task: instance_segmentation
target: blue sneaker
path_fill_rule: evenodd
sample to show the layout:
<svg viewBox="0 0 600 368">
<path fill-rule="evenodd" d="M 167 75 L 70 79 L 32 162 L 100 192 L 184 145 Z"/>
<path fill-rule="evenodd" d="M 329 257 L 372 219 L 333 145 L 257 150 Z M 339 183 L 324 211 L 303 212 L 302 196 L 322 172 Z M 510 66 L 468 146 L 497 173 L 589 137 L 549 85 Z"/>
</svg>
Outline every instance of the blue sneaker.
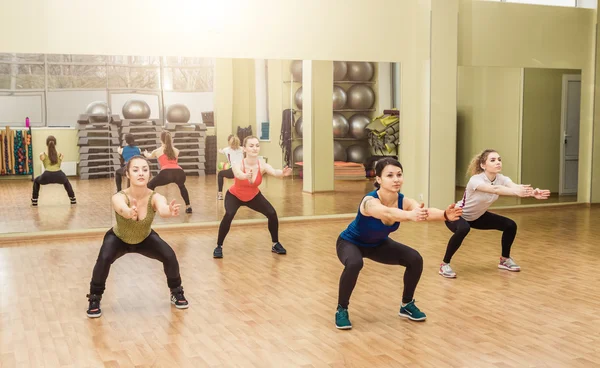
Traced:
<svg viewBox="0 0 600 368">
<path fill-rule="evenodd" d="M 352 327 L 351 323 L 349 319 L 348 310 L 347 308 L 342 308 L 339 304 L 337 310 L 335 317 L 336 328 L 343 330 L 351 329 Z"/>
<path fill-rule="evenodd" d="M 399 313 L 399 316 L 409 318 L 410 320 L 417 321 L 424 321 L 426 318 L 426 314 L 419 310 L 419 308 L 415 305 L 415 301 L 414 299 L 405 306 L 401 306 Z"/>
</svg>

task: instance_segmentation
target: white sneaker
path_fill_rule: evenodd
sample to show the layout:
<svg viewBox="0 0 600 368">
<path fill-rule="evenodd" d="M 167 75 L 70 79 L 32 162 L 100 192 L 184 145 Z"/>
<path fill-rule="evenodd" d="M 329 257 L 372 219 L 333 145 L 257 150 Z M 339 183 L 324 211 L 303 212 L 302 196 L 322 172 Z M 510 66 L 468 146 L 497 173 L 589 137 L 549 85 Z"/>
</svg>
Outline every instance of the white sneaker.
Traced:
<svg viewBox="0 0 600 368">
<path fill-rule="evenodd" d="M 512 258 L 505 258 L 507 259 L 500 258 L 500 263 L 499 261 L 498 268 L 500 269 L 504 269 L 513 272 L 518 272 L 521 270 L 520 266 L 515 263 Z"/>
<path fill-rule="evenodd" d="M 456 274 L 452 269 L 449 263 L 441 263 L 440 265 L 439 274 L 447 278 L 456 278 Z"/>
</svg>

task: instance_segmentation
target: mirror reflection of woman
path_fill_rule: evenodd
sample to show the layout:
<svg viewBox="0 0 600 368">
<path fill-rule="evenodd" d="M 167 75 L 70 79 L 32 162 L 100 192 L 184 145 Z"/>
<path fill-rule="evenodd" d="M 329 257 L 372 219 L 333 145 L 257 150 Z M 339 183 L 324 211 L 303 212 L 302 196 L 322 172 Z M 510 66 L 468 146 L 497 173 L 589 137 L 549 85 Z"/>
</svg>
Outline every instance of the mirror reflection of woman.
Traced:
<svg viewBox="0 0 600 368">
<path fill-rule="evenodd" d="M 511 257 L 510 252 L 517 230 L 517 225 L 513 220 L 488 211 L 489 207 L 501 196 L 533 197 L 542 200 L 547 199 L 551 191 L 538 188 L 534 189 L 529 185 L 514 184 L 510 178 L 501 174 L 502 166 L 502 160 L 498 152 L 492 149 L 487 149 L 474 157 L 469 165 L 468 172 L 472 175 L 465 189 L 463 197 L 456 205 L 463 209 L 462 217 L 457 221 L 445 224 L 453 234 L 448 243 L 446 251 L 438 273 L 446 278 L 455 278 L 456 274 L 450 266 L 450 261 L 461 245 L 471 228 L 482 230 L 497 230 L 502 231 L 501 250 L 501 255 L 497 268 L 514 272 L 521 271 L 520 267 Z"/>
<path fill-rule="evenodd" d="M 40 175 L 34 179 L 31 202 L 32 202 L 32 206 L 37 206 L 39 197 L 40 187 L 41 185 L 54 184 L 62 184 L 67 193 L 71 204 L 76 204 L 76 198 L 72 186 L 65 173 L 61 169 L 61 164 L 64 156 L 56 150 L 56 144 L 57 142 L 54 136 L 51 135 L 46 138 L 47 152 L 40 153 L 39 157 L 43 164 L 45 171 Z"/>
<path fill-rule="evenodd" d="M 349 301 L 358 279 L 359 274 L 363 266 L 363 258 L 367 258 L 379 263 L 404 266 L 406 268 L 403 279 L 404 285 L 399 315 L 414 321 L 424 321 L 427 315 L 415 305 L 414 294 L 423 269 L 423 259 L 417 250 L 388 238 L 389 234 L 397 230 L 402 222 L 411 221 L 456 221 L 462 213 L 461 209 L 452 204 L 444 211 L 436 208 L 425 208 L 423 204 L 404 196 L 400 191 L 404 181 L 402 165 L 395 158 L 382 158 L 376 164 L 375 169 L 376 175 L 375 190 L 365 195 L 361 202 L 355 219 L 338 237 L 336 245 L 337 255 L 344 267 L 339 284 L 338 305 L 335 317 L 335 322 L 338 329 L 352 329 L 348 311 Z"/>
<path fill-rule="evenodd" d="M 222 247 L 226 236 L 229 231 L 233 218 L 241 206 L 245 206 L 264 215 L 268 218 L 268 227 L 273 244 L 271 248 L 273 253 L 282 254 L 286 254 L 286 251 L 279 241 L 278 236 L 278 219 L 276 211 L 268 200 L 263 196 L 258 187 L 262 182 L 263 175 L 266 174 L 280 178 L 291 175 L 292 170 L 286 167 L 283 170 L 275 169 L 270 165 L 260 161 L 258 157 L 260 152 L 260 143 L 257 137 L 253 136 L 248 136 L 244 139 L 243 146 L 243 150 L 246 157 L 232 167 L 234 175 L 234 184 L 230 187 L 225 196 L 224 205 L 226 212 L 220 224 L 218 236 L 217 245 L 213 253 L 213 258 L 223 258 L 223 252 Z"/>
<path fill-rule="evenodd" d="M 219 171 L 218 176 L 218 187 L 217 200 L 223 200 L 223 193 L 222 193 L 224 182 L 224 178 L 234 179 L 234 176 L 232 168 L 235 164 L 239 163 L 244 157 L 243 149 L 240 146 L 240 141 L 238 137 L 234 135 L 230 135 L 228 138 L 228 146 L 218 151 L 226 156 L 230 167 L 227 169 Z"/>
<path fill-rule="evenodd" d="M 116 171 L 115 176 L 115 180 L 118 193 L 122 188 L 122 177 L 125 173 L 125 166 L 130 159 L 135 156 L 141 155 L 141 151 L 139 147 L 135 145 L 135 137 L 131 134 L 126 134 L 125 137 L 126 146 L 118 148 L 118 153 L 122 156 L 123 160 L 123 166 Z"/>
<path fill-rule="evenodd" d="M 186 175 L 183 169 L 178 164 L 179 150 L 173 146 L 172 137 L 169 131 L 163 131 L 160 136 L 162 144 L 161 146 L 150 153 L 144 151 L 143 153 L 146 158 L 157 158 L 160 166 L 160 171 L 148 184 L 148 188 L 152 190 L 159 186 L 167 185 L 174 182 L 179 188 L 181 195 L 184 200 L 186 207 L 186 213 L 192 213 L 192 208 L 190 202 L 188 190 L 185 185 Z"/>
<path fill-rule="evenodd" d="M 104 292 L 111 265 L 119 258 L 128 253 L 137 253 L 162 262 L 168 285 L 170 289 L 170 301 L 179 309 L 188 308 L 188 302 L 184 295 L 179 269 L 179 264 L 174 251 L 151 227 L 156 211 L 163 218 L 179 216 L 179 206 L 174 199 L 168 204 L 165 197 L 148 188 L 148 181 L 150 177 L 150 168 L 148 160 L 141 156 L 135 156 L 128 161 L 126 168 L 126 174 L 130 182 L 130 187 L 112 196 L 112 203 L 115 213 L 116 225 L 105 234 L 94 269 L 90 285 L 90 292 L 87 296 L 89 303 L 87 317 L 96 318 L 101 316 L 100 302 Z"/>
</svg>

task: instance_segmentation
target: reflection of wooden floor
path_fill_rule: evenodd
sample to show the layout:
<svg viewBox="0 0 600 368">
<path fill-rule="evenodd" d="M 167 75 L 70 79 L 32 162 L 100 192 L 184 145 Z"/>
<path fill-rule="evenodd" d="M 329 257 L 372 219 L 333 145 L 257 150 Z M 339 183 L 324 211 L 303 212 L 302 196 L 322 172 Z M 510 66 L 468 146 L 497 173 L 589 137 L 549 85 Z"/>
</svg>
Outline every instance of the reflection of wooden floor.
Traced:
<svg viewBox="0 0 600 368">
<path fill-rule="evenodd" d="M 566 195 L 560 196 L 556 193 L 554 193 L 546 200 L 538 200 L 534 198 L 525 198 L 506 196 L 500 196 L 497 201 L 493 204 L 491 208 L 503 207 L 508 206 L 519 206 L 547 204 L 558 203 L 568 203 L 577 202 L 577 195 Z M 465 187 L 456 187 L 455 192 L 455 200 L 458 201 L 462 199 L 464 192 Z"/>
<path fill-rule="evenodd" d="M 23 240 L 0 248 L 0 361 L 3 367 L 228 367 L 232 366 L 279 367 L 595 367 L 600 366 L 600 302 L 598 265 L 600 261 L 600 208 L 565 208 L 560 211 L 530 210 L 509 214 L 520 226 L 512 254 L 524 270 L 517 274 L 496 269 L 500 248 L 499 232 L 472 231 L 452 262 L 458 278 L 452 281 L 436 274 L 450 233 L 442 224 L 403 224 L 395 238 L 418 249 L 424 257 L 424 272 L 416 294 L 417 304 L 429 315 L 426 322 L 414 323 L 398 317 L 403 267 L 379 265 L 367 259 L 350 304 L 350 316 L 355 328 L 350 331 L 336 331 L 334 324 L 338 282 L 342 267 L 335 254 L 335 239 L 348 222 L 334 222 L 283 224 L 280 239 L 289 252 L 285 257 L 271 254 L 267 226 L 234 227 L 225 243 L 225 259 L 213 261 L 211 254 L 217 237 L 214 229 L 203 231 L 164 231 L 160 233 L 177 251 L 190 310 L 181 311 L 171 307 L 161 264 L 137 255 L 126 255 L 113 264 L 102 305 L 103 316 L 95 321 L 86 318 L 88 283 L 102 237 L 57 239 L 43 242 Z"/>
<path fill-rule="evenodd" d="M 114 222 L 110 199 L 116 190 L 114 179 L 104 179 L 86 180 L 70 179 L 77 197 L 78 205 L 71 207 L 64 188 L 59 185 L 50 185 L 42 186 L 38 208 L 31 207 L 30 203 L 32 183 L 28 180 L 8 180 L 0 182 L 0 193 L 2 212 L 2 221 L 0 221 L 0 233 L 95 228 L 110 228 Z M 309 194 L 302 192 L 302 180 L 287 178 L 283 180 L 265 176 L 260 190 L 271 202 L 281 217 L 321 215 L 352 213 L 356 211 L 358 202 L 362 196 L 373 188 L 370 180 L 356 181 L 335 181 L 336 192 Z M 223 201 L 216 200 L 217 180 L 215 175 L 201 177 L 189 177 L 186 182 L 193 210 L 191 215 L 185 214 L 182 207 L 182 215 L 178 218 L 162 219 L 156 215 L 155 224 L 170 223 L 217 221 L 224 215 Z M 178 187 L 174 184 L 157 188 L 158 192 L 183 204 Z M 236 215 L 236 219 L 256 219 L 265 217 L 242 206 Z M 226 179 L 224 191 L 234 182 Z"/>
</svg>

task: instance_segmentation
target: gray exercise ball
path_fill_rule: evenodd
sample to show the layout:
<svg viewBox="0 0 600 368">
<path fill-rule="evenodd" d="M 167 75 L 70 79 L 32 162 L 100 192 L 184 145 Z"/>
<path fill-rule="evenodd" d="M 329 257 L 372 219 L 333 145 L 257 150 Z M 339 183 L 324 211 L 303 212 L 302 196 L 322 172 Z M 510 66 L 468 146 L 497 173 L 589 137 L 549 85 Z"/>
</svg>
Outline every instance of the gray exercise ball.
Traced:
<svg viewBox="0 0 600 368">
<path fill-rule="evenodd" d="M 334 141 L 334 146 L 333 144 L 334 152 L 334 161 L 341 161 L 346 162 L 347 160 L 347 155 L 346 151 L 341 143 L 337 141 Z"/>
<path fill-rule="evenodd" d="M 347 100 L 347 95 L 343 88 L 340 87 L 336 85 L 333 88 L 333 93 L 332 97 L 333 103 L 333 109 L 335 110 L 342 109 L 345 107 Z"/>
<path fill-rule="evenodd" d="M 353 137 L 358 139 L 362 139 L 366 137 L 368 133 L 365 128 L 370 122 L 370 118 L 362 114 L 353 114 L 348 120 L 350 128 L 350 133 Z"/>
<path fill-rule="evenodd" d="M 188 108 L 183 104 L 173 104 L 168 107 L 166 117 L 167 121 L 173 123 L 187 123 L 190 119 L 190 112 Z"/>
<path fill-rule="evenodd" d="M 349 146 L 346 150 L 348 162 L 363 163 L 366 161 L 368 153 L 367 149 L 364 146 L 357 144 Z"/>
<path fill-rule="evenodd" d="M 141 100 L 131 99 L 126 102 L 123 107 L 122 110 L 123 117 L 126 119 L 147 119 L 151 116 L 151 111 L 149 105 L 145 101 Z"/>
<path fill-rule="evenodd" d="M 332 121 L 333 127 L 333 133 L 334 137 L 339 138 L 341 138 L 346 136 L 348 132 L 350 127 L 348 121 L 345 116 L 339 113 L 333 113 L 333 117 Z"/>
<path fill-rule="evenodd" d="M 86 114 L 91 115 L 98 115 L 96 116 L 90 117 L 90 120 L 94 122 L 104 122 L 108 121 L 108 117 L 110 116 L 110 110 L 107 103 L 102 101 L 95 101 L 87 105 L 86 110 Z"/>
<path fill-rule="evenodd" d="M 334 81 L 342 81 L 346 78 L 348 69 L 347 67 L 347 63 L 344 61 L 334 61 L 333 64 L 333 77 Z"/>
<path fill-rule="evenodd" d="M 302 123 L 303 125 L 303 120 L 301 116 L 296 122 L 295 125 L 295 129 L 297 136 L 297 137 L 301 138 L 303 135 L 303 128 Z"/>
<path fill-rule="evenodd" d="M 300 145 L 296 147 L 293 152 L 293 159 L 294 163 L 303 162 L 303 147 L 304 146 Z"/>
<path fill-rule="evenodd" d="M 295 81 L 302 82 L 302 78 L 303 64 L 302 60 L 295 60 L 291 62 L 290 67 L 290 73 L 292 74 L 294 82 Z"/>
<path fill-rule="evenodd" d="M 375 99 L 375 94 L 373 90 L 369 86 L 362 84 L 356 84 L 349 88 L 346 93 L 347 95 L 348 107 L 352 109 L 369 109 L 373 106 Z"/>
<path fill-rule="evenodd" d="M 373 64 L 369 62 L 347 62 L 347 78 L 352 81 L 369 81 L 373 78 L 374 72 Z"/>
<path fill-rule="evenodd" d="M 302 87 L 301 87 L 295 92 L 294 99 L 295 103 L 298 109 L 301 110 L 302 110 Z"/>
</svg>

